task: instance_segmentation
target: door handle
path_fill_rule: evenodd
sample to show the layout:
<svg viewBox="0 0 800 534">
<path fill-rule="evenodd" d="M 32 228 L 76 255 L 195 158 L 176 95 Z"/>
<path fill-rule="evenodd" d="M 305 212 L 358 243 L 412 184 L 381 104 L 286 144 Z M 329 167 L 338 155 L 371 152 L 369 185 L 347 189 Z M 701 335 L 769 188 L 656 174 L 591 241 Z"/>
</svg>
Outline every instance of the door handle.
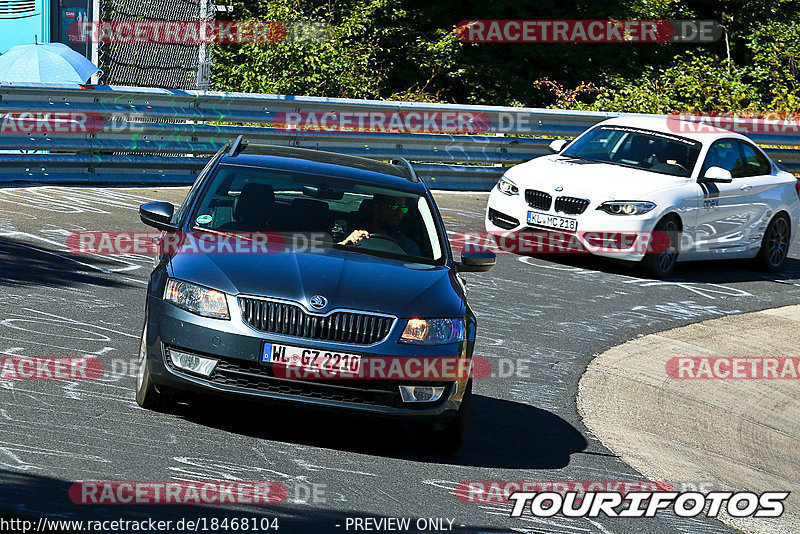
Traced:
<svg viewBox="0 0 800 534">
<path fill-rule="evenodd" d="M 754 186 L 750 185 L 744 185 L 739 188 L 743 191 L 749 191 Z"/>
</svg>

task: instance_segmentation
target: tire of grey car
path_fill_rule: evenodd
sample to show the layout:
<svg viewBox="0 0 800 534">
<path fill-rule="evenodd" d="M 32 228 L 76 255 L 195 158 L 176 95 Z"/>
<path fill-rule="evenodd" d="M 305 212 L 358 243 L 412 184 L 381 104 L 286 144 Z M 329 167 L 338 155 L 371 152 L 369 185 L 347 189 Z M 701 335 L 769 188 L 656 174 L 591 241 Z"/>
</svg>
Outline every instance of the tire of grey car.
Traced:
<svg viewBox="0 0 800 534">
<path fill-rule="evenodd" d="M 647 252 L 641 264 L 645 272 L 654 277 L 659 279 L 669 275 L 673 269 L 680 251 L 680 235 L 679 224 L 674 216 L 667 216 L 659 221 L 656 225 L 652 235 L 654 240 L 661 245 L 665 241 L 659 237 L 664 234 L 668 239 L 668 247 L 664 250 L 660 250 L 661 246 L 655 252 Z"/>
<path fill-rule="evenodd" d="M 146 409 L 161 411 L 170 407 L 172 403 L 171 396 L 165 391 L 158 391 L 150 378 L 149 369 L 147 364 L 146 349 L 147 316 L 145 319 L 137 362 L 136 381 L 136 401 L 139 406 Z"/>
<path fill-rule="evenodd" d="M 783 213 L 779 213 L 769 223 L 762 239 L 761 246 L 754 262 L 756 268 L 769 272 L 775 272 L 780 270 L 783 266 L 787 257 L 790 244 L 791 234 L 791 228 L 790 221 L 787 215 Z"/>
<path fill-rule="evenodd" d="M 419 424 L 416 428 L 416 437 L 418 446 L 422 449 L 449 456 L 453 456 L 460 450 L 465 432 L 472 398 L 472 378 L 467 383 L 460 407 L 453 420 L 443 427 L 439 427 L 429 424 Z"/>
</svg>

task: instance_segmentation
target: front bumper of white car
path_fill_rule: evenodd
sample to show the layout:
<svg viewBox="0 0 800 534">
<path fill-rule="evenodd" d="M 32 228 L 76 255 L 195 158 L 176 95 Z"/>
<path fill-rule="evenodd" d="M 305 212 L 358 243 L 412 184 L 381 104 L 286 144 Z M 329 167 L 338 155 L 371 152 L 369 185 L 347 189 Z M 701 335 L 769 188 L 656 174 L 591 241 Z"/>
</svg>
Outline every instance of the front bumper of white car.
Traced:
<svg viewBox="0 0 800 534">
<path fill-rule="evenodd" d="M 526 198 L 526 190 L 521 188 L 516 196 L 504 194 L 495 187 L 491 191 L 485 215 L 485 229 L 494 235 L 499 247 L 504 249 L 517 247 L 511 252 L 530 253 L 586 253 L 628 261 L 640 261 L 644 256 L 649 243 L 657 249 L 664 240 L 652 234 L 655 226 L 661 215 L 659 208 L 642 215 L 613 215 L 597 209 L 605 200 L 586 199 L 582 202 L 573 201 L 571 196 L 548 192 L 551 198 L 549 209 L 539 208 L 547 204 L 546 199 L 533 198 L 532 202 L 536 207 L 531 206 Z M 577 230 L 548 228 L 528 221 L 528 212 L 532 212 L 574 220 L 577 225 Z M 555 247 L 551 241 L 553 235 L 557 236 Z M 556 202 L 562 196 L 569 199 Z M 519 244 L 523 239 L 527 245 Z M 581 211 L 583 205 L 587 206 Z"/>
</svg>

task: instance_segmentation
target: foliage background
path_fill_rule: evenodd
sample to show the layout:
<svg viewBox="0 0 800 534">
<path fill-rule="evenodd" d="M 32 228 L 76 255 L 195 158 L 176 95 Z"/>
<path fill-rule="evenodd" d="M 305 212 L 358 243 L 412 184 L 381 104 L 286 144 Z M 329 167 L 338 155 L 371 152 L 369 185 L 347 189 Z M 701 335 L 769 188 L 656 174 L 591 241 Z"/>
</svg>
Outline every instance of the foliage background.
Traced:
<svg viewBox="0 0 800 534">
<path fill-rule="evenodd" d="M 331 25 L 327 42 L 292 42 L 216 46 L 211 86 L 218 90 L 375 99 L 396 99 L 492 105 L 512 105 L 661 113 L 689 110 L 799 110 L 798 75 L 800 56 L 800 0 L 677 1 L 673 0 L 588 0 L 551 2 L 527 0 L 433 0 L 233 0 L 234 13 L 227 17 L 235 20 L 320 21 Z M 632 44 L 510 44 L 464 43 L 456 38 L 454 28 L 464 19 L 578 19 L 714 19 L 722 25 L 727 35 L 715 43 L 697 44 L 662 43 Z"/>
</svg>

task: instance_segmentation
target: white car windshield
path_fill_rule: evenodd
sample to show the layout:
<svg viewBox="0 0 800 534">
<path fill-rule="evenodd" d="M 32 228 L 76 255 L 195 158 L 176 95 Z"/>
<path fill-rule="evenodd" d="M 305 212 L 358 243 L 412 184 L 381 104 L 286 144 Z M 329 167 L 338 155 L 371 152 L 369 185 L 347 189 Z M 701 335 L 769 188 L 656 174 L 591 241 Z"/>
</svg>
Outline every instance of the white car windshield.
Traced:
<svg viewBox="0 0 800 534">
<path fill-rule="evenodd" d="M 604 125 L 594 128 L 568 146 L 561 154 L 562 156 L 635 168 L 662 174 L 685 177 L 689 177 L 697 161 L 701 146 L 699 142 L 686 138 L 665 133 L 623 126 Z"/>
</svg>

